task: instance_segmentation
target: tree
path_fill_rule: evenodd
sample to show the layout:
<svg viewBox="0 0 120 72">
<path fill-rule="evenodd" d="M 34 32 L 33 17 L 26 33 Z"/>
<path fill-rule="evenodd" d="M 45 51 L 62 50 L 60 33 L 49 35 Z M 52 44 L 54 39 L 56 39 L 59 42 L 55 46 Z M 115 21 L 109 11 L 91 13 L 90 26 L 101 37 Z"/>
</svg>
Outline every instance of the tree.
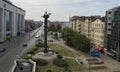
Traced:
<svg viewBox="0 0 120 72">
<path fill-rule="evenodd" d="M 50 31 L 56 32 L 56 29 L 54 25 L 50 25 L 48 28 L 49 32 Z"/>
<path fill-rule="evenodd" d="M 43 66 L 47 65 L 48 64 L 47 60 L 41 59 L 34 59 L 34 60 L 38 65 Z"/>
<path fill-rule="evenodd" d="M 57 58 L 53 59 L 53 64 L 59 67 L 68 67 L 68 62 L 65 60 Z"/>
<path fill-rule="evenodd" d="M 49 31 L 58 32 L 59 32 L 61 28 L 61 24 L 60 26 L 59 24 L 55 26 L 54 24 L 53 24 L 49 26 L 48 29 Z"/>
<path fill-rule="evenodd" d="M 58 32 L 59 30 L 60 32 L 61 27 L 60 23 L 59 26 L 58 24 L 56 28 Z"/>
<path fill-rule="evenodd" d="M 62 29 L 61 32 L 63 40 L 66 41 L 66 44 L 73 47 L 78 50 L 80 50 L 84 52 L 89 52 L 90 50 L 90 40 L 85 36 L 73 31 L 73 30 L 67 27 L 66 27 Z"/>
</svg>

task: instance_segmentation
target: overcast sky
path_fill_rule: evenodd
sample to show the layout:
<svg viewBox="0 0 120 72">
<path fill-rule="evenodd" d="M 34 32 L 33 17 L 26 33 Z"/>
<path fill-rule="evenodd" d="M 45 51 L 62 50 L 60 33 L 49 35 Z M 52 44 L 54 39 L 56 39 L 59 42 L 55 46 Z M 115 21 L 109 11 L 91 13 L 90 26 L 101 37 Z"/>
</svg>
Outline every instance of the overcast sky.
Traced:
<svg viewBox="0 0 120 72">
<path fill-rule="evenodd" d="M 51 15 L 49 19 L 49 20 L 56 21 L 56 20 L 61 21 L 69 21 L 69 17 L 76 15 L 81 16 L 99 15 L 103 16 L 105 15 L 105 11 L 111 8 L 118 6 L 120 6 L 120 0 L 11 0 L 13 3 L 14 4 L 24 9 L 25 11 L 26 9 L 26 19 L 42 20 L 44 19 L 41 17 L 44 13 L 45 11 L 49 11 L 47 12 L 51 13 Z"/>
</svg>

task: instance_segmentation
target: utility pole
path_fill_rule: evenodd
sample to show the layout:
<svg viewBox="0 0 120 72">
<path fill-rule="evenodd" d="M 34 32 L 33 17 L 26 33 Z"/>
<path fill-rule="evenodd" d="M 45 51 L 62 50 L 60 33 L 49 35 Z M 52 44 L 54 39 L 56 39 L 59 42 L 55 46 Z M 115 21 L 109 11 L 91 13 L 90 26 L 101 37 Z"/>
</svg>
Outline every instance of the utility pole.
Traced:
<svg viewBox="0 0 120 72">
<path fill-rule="evenodd" d="M 47 41 L 47 23 L 49 22 L 47 22 L 50 15 L 50 13 L 45 12 L 44 17 L 43 15 L 44 21 L 44 33 L 45 35 L 44 40 L 44 44 L 45 50 L 44 48 L 44 53 L 48 53 L 48 49 L 47 46 L 48 48 Z"/>
</svg>

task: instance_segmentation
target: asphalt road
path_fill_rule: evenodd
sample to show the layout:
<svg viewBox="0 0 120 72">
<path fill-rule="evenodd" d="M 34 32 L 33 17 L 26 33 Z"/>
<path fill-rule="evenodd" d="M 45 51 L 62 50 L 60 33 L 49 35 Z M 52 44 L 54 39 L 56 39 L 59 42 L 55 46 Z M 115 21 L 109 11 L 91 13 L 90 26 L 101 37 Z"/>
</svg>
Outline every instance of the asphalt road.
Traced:
<svg viewBox="0 0 120 72">
<path fill-rule="evenodd" d="M 1 57 L 0 55 L 0 72 L 10 72 L 12 67 L 14 64 L 14 60 L 20 58 L 24 52 L 25 52 L 30 48 L 35 45 L 35 37 L 34 36 L 36 35 L 34 35 L 36 31 L 34 31 L 29 34 L 23 37 L 18 38 L 14 40 L 13 39 L 13 43 L 12 40 L 10 44 L 8 42 L 8 45 L 5 45 L 7 48 L 5 52 L 4 51 L 4 55 L 3 53 Z M 23 43 L 27 43 L 29 45 L 27 47 L 23 47 Z"/>
</svg>

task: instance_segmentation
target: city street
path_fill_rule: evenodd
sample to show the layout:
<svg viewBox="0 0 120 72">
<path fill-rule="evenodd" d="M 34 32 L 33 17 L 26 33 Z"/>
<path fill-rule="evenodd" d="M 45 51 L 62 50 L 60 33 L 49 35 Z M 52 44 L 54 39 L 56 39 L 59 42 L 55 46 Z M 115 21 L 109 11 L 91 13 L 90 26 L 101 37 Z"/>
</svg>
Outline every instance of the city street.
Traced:
<svg viewBox="0 0 120 72">
<path fill-rule="evenodd" d="M 39 30 L 38 29 L 34 31 L 33 31 L 22 37 L 19 37 L 12 39 L 10 43 L 9 42 L 5 42 L 7 43 L 1 45 L 1 47 L 7 48 L 6 49 L 6 51 L 0 55 L 0 72 L 10 72 L 11 69 L 14 64 L 14 60 L 18 58 L 20 58 L 21 55 L 30 48 L 34 45 L 35 45 L 35 36 L 34 38 L 35 35 L 33 34 L 37 34 L 35 33 Z M 27 47 L 23 47 L 23 43 L 27 43 L 29 45 Z"/>
</svg>

